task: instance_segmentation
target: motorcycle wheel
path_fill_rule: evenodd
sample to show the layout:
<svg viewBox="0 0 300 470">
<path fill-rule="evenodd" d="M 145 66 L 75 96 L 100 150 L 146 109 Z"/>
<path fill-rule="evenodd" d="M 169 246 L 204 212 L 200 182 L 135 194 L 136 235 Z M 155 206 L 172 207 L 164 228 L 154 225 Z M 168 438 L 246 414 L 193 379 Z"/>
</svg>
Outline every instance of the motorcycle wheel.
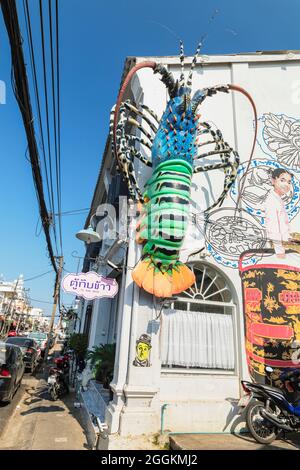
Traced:
<svg viewBox="0 0 300 470">
<path fill-rule="evenodd" d="M 261 401 L 256 401 L 249 404 L 247 409 L 246 420 L 247 425 L 250 432 L 254 439 L 258 442 L 262 444 L 269 444 L 273 442 L 276 438 L 279 432 L 279 429 L 262 416 L 261 416 L 260 412 L 265 406 Z"/>
</svg>

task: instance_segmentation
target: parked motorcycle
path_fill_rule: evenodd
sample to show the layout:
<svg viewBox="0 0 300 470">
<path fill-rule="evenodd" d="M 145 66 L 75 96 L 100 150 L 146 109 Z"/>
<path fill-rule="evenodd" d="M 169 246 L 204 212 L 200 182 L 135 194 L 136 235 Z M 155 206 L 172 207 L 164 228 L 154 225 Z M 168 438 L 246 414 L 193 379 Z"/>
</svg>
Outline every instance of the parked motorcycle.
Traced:
<svg viewBox="0 0 300 470">
<path fill-rule="evenodd" d="M 68 377 L 69 373 L 69 369 L 70 365 L 69 366 L 70 357 L 69 355 L 65 355 L 55 359 L 56 367 L 51 367 L 49 370 L 49 374 L 47 382 L 48 386 L 48 392 L 53 401 L 66 394 L 69 393 Z"/>
<path fill-rule="evenodd" d="M 295 368 L 290 371 L 282 373 L 279 378 L 284 384 L 285 388 L 282 389 L 271 385 L 267 385 L 245 381 L 241 381 L 241 383 L 246 395 L 241 398 L 239 405 L 242 409 L 246 407 L 246 420 L 247 426 L 251 434 L 256 441 L 262 444 L 269 444 L 275 440 L 281 432 L 300 432 L 300 368 Z M 274 370 L 270 367 L 266 367 L 267 374 L 271 374 Z"/>
</svg>

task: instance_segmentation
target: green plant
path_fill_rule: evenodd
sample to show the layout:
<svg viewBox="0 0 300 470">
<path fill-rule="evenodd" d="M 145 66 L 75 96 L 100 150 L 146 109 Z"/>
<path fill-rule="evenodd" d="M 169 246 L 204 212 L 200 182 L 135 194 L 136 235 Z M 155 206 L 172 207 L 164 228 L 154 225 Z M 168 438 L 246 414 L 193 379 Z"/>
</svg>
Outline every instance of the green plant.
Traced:
<svg viewBox="0 0 300 470">
<path fill-rule="evenodd" d="M 85 359 L 87 351 L 88 343 L 88 337 L 86 334 L 80 333 L 74 333 L 70 336 L 69 341 L 69 345 L 70 349 L 74 350 L 75 355 L 78 361 L 83 360 Z"/>
<path fill-rule="evenodd" d="M 92 370 L 94 374 L 95 379 L 103 383 L 103 388 L 109 388 L 109 384 L 112 380 L 113 376 L 115 357 L 116 345 L 114 344 L 101 344 L 101 345 L 93 347 L 93 350 L 88 351 L 87 357 L 90 361 Z"/>
</svg>

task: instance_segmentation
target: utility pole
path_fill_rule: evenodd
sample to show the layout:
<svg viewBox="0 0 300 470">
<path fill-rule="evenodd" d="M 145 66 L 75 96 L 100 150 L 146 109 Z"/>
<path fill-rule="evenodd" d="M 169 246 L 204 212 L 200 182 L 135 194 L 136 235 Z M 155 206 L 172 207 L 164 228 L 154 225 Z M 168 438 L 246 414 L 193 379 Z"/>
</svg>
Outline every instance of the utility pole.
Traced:
<svg viewBox="0 0 300 470">
<path fill-rule="evenodd" d="M 58 272 L 57 272 L 55 285 L 54 294 L 54 301 L 49 329 L 48 335 L 47 346 L 45 351 L 44 360 L 44 364 L 47 360 L 47 359 L 49 351 L 50 339 L 53 328 L 55 316 L 60 290 L 61 276 L 63 265 L 63 256 L 58 257 L 59 261 Z"/>
</svg>

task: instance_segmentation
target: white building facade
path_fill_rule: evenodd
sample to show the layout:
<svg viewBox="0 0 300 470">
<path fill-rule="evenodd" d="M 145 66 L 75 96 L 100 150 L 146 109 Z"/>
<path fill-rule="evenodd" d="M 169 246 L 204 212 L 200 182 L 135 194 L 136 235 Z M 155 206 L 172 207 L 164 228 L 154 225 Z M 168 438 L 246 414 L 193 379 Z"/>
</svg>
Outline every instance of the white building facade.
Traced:
<svg viewBox="0 0 300 470">
<path fill-rule="evenodd" d="M 254 155 L 249 163 L 254 134 L 254 116 L 249 101 L 239 93 L 221 93 L 206 99 L 199 109 L 202 119 L 216 129 L 220 129 L 226 142 L 239 153 L 241 162 L 236 183 L 227 196 L 221 208 L 217 208 L 205 219 L 202 212 L 215 201 L 223 190 L 224 172 L 220 170 L 194 176 L 191 197 L 191 219 L 181 256 L 195 270 L 196 282 L 190 290 L 165 303 L 156 299 L 133 283 L 131 273 L 141 256 L 141 246 L 137 245 L 134 237 L 120 237 L 113 242 L 103 242 L 97 255 L 98 263 L 90 263 L 89 269 L 97 269 L 98 273 L 117 278 L 120 292 L 114 300 L 100 299 L 92 302 L 82 301 L 78 309 L 80 321 L 76 328 L 89 333 L 89 346 L 116 342 L 116 355 L 114 377 L 110 387 L 114 391 L 113 399 L 105 406 L 105 420 L 110 434 L 130 435 L 161 431 L 182 432 L 233 432 L 245 427 L 237 413 L 237 403 L 242 393 L 240 381 L 249 377 L 245 351 L 244 316 L 242 286 L 238 267 L 239 253 L 259 247 L 259 238 L 264 231 L 263 201 L 271 186 L 271 170 L 283 167 L 292 173 L 293 179 L 292 193 L 286 198 L 286 208 L 293 231 L 300 231 L 299 200 L 300 176 L 300 118 L 299 113 L 300 91 L 300 53 L 288 52 L 216 56 L 201 56 L 193 74 L 193 91 L 220 84 L 236 84 L 247 90 L 255 102 L 258 118 L 258 131 Z M 158 116 L 162 115 L 168 99 L 166 88 L 149 68 L 138 72 L 133 79 L 128 94 L 135 104 L 147 104 Z M 94 214 L 100 203 L 106 202 L 115 180 L 114 164 L 107 144 L 90 214 Z M 162 63 L 178 78 L 180 74 L 179 57 L 138 58 L 127 59 L 125 70 L 145 60 Z M 139 367 L 134 363 L 137 343 L 142 334 L 151 338 L 150 362 L 146 367 Z M 136 170 L 141 188 L 150 175 L 152 170 L 137 161 Z M 220 162 L 219 157 L 205 158 L 205 163 Z M 240 219 L 237 226 L 232 225 L 238 207 Z M 239 200 L 239 181 L 244 181 L 243 194 Z M 247 224 L 249 237 L 243 235 L 242 225 Z M 188 73 L 192 58 L 186 58 L 185 66 Z M 118 269 L 104 263 L 108 258 Z M 121 202 L 116 208 L 120 219 Z"/>
</svg>

